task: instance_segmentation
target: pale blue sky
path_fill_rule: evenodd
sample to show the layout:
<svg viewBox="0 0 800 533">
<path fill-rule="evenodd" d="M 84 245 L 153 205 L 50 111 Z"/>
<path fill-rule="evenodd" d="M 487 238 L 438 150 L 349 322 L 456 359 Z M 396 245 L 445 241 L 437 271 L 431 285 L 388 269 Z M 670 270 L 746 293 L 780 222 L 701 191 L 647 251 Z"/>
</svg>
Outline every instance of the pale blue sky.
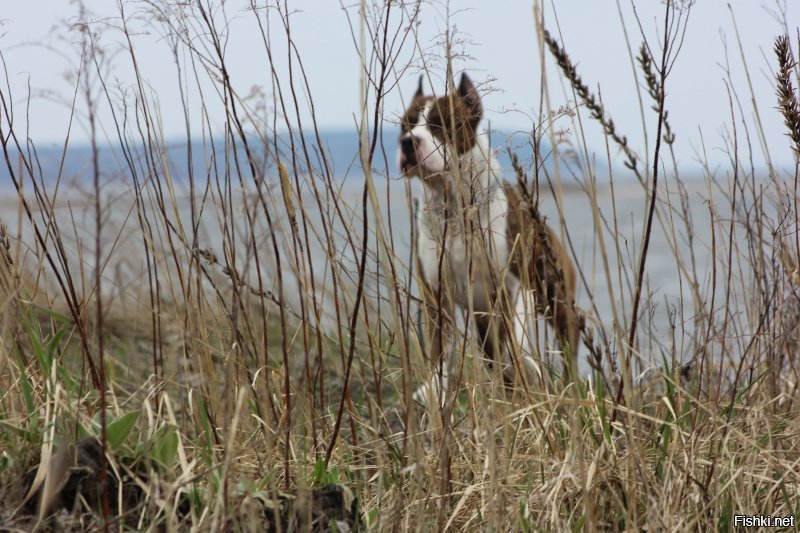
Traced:
<svg viewBox="0 0 800 533">
<path fill-rule="evenodd" d="M 714 163 L 725 163 L 723 128 L 730 128 L 730 106 L 725 85 L 726 41 L 733 85 L 741 102 L 747 124 L 753 126 L 751 98 L 733 28 L 732 11 L 735 16 L 771 155 L 781 165 L 791 164 L 789 145 L 775 102 L 773 38 L 784 30 L 771 13 L 784 4 L 793 37 L 800 22 L 800 2 L 734 0 L 730 11 L 724 0 L 702 0 L 692 8 L 685 44 L 667 84 L 667 109 L 678 138 L 675 149 L 684 164 L 693 161 L 702 136 Z M 491 91 L 484 95 L 486 114 L 495 128 L 528 130 L 538 107 L 541 75 L 534 29 L 532 2 L 528 0 L 493 1 L 450 1 L 451 22 L 470 43 L 464 47 L 472 59 L 455 63 L 458 70 L 466 68 L 477 83 L 491 79 Z M 0 46 L 6 60 L 12 94 L 16 105 L 18 131 L 25 131 L 24 102 L 29 81 L 34 97 L 30 109 L 30 136 L 38 142 L 58 141 L 64 138 L 68 119 L 67 102 L 75 89 L 64 75 L 77 65 L 76 36 L 66 31 L 63 21 L 73 20 L 78 9 L 76 2 L 5 1 L 3 7 Z M 616 1 L 562 0 L 556 3 L 558 21 L 565 44 L 584 81 L 594 89 L 599 85 L 607 108 L 619 128 L 637 149 L 642 143 L 642 125 L 635 88 Z M 344 11 L 338 0 L 293 1 L 292 32 L 308 75 L 319 125 L 324 128 L 345 128 L 353 126 L 358 103 L 359 62 Z M 176 71 L 166 42 L 141 19 L 131 23 L 142 32 L 133 38 L 142 71 L 159 102 L 165 137 L 181 138 L 185 128 L 177 91 Z M 228 61 L 234 84 L 243 95 L 259 84 L 269 93 L 270 81 L 265 51 L 246 1 L 228 1 L 226 9 L 232 19 Z M 418 29 L 421 45 L 435 51 L 437 38 L 446 26 L 446 3 L 425 4 Z M 119 32 L 108 28 L 100 39 L 114 59 L 113 77 L 124 87 L 132 85 L 129 57 L 119 52 L 124 43 Z M 655 40 L 664 13 L 661 1 L 635 1 L 647 37 Z M 87 0 L 84 4 L 105 24 L 119 26 L 117 1 Z M 273 23 L 273 42 L 278 74 L 287 80 L 285 39 Z M 629 0 L 619 0 L 632 43 L 637 48 L 642 38 Z M 567 101 L 551 60 L 548 67 L 551 96 L 556 107 Z M 400 92 L 394 89 L 386 98 L 385 117 L 392 117 L 402 112 Z M 588 144 L 600 148 L 604 143 L 596 126 L 587 125 Z M 407 97 L 416 85 L 415 73 L 401 79 L 400 88 Z M 757 164 L 764 161 L 755 129 L 750 131 Z M 72 134 L 74 142 L 86 142 L 86 127 L 77 127 Z M 408 45 L 402 57 L 404 61 L 418 60 L 419 54 Z M 555 34 L 555 19 L 549 2 L 546 7 L 548 25 Z M 141 10 L 141 2 L 128 2 L 125 7 L 131 15 Z M 98 112 L 106 130 L 112 126 L 103 108 Z M 654 128 L 653 113 L 648 113 L 648 127 Z M 222 125 L 223 114 L 219 112 L 216 128 Z M 570 129 L 570 124 L 562 120 L 561 127 Z M 216 108 L 206 97 L 213 115 Z"/>
</svg>

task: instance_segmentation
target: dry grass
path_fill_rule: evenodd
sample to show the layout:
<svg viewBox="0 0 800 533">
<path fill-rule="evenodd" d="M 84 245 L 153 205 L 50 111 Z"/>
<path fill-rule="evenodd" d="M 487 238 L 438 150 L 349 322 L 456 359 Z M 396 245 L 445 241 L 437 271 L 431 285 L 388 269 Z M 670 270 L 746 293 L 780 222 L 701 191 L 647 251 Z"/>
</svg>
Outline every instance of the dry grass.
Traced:
<svg viewBox="0 0 800 533">
<path fill-rule="evenodd" d="M 451 362 L 430 362 L 417 326 L 423 309 L 407 250 L 399 240 L 407 215 L 392 211 L 398 192 L 410 212 L 409 188 L 380 186 L 397 171 L 385 162 L 383 97 L 413 67 L 395 64 L 401 47 L 415 47 L 418 6 L 374 3 L 350 12 L 362 63 L 358 191 L 336 174 L 314 123 L 298 126 L 308 87 L 300 56 L 292 52 L 293 75 L 272 71 L 272 97 L 243 97 L 225 66 L 228 15 L 205 2 L 188 5 L 154 1 L 137 4 L 108 35 L 88 23 L 77 26 L 85 59 L 75 86 L 92 133 L 92 186 L 66 202 L 63 184 L 43 175 L 34 146 L 10 121 L 18 97 L 0 89 L 0 129 L 5 164 L 18 192 L 19 233 L 0 233 L 0 525 L 11 529 L 264 530 L 327 529 L 331 524 L 367 530 L 732 530 L 734 514 L 794 516 L 800 512 L 800 407 L 797 402 L 800 291 L 798 221 L 797 69 L 787 37 L 776 41 L 777 99 L 795 149 L 795 167 L 761 176 L 751 167 L 735 107 L 731 105 L 730 168 L 719 174 L 706 168 L 705 205 L 697 214 L 672 152 L 675 135 L 668 120 L 669 65 L 677 58 L 689 13 L 685 5 L 667 1 L 657 45 L 643 37 L 637 60 L 657 125 L 648 146 L 631 147 L 561 44 L 537 19 L 543 66 L 548 48 L 578 107 L 560 113 L 545 107 L 541 124 L 531 124 L 534 162 L 514 163 L 534 215 L 544 188 L 559 207 L 561 239 L 575 256 L 560 180 L 577 171 L 582 195 L 592 208 L 594 250 L 579 275 L 587 321 L 581 325 L 591 377 L 571 382 L 554 363 L 540 385 L 505 389 L 499 373 L 482 363 L 468 318 L 450 334 Z M 159 109 L 138 71 L 139 58 L 130 36 L 137 16 L 157 22 L 183 79 L 178 101 L 190 123 L 203 122 L 203 135 L 184 140 L 202 156 L 173 161 L 160 131 Z M 668 305 L 670 342 L 660 343 L 648 273 L 648 242 L 658 232 L 672 253 L 680 297 Z M 629 250 L 622 247 L 616 181 L 623 172 L 639 177 L 644 231 Z M 580 123 L 585 110 L 605 131 L 608 161 L 620 149 L 626 162 L 601 192 Z M 289 39 L 291 19 L 280 4 L 265 10 L 253 4 L 247 13 L 263 36 L 263 54 L 271 60 L 273 39 Z M 562 122 L 572 128 L 580 168 L 545 166 L 539 148 Z M 423 407 L 411 397 L 438 364 L 455 369 L 442 403 Z M 99 105 L 112 110 L 116 168 L 101 168 L 95 122 Z M 132 102 L 109 83 L 107 61 L 115 57 L 135 74 Z M 424 76 L 436 66 L 451 72 L 459 41 L 446 31 L 441 66 L 422 60 Z M 551 332 L 531 341 L 543 361 L 553 361 Z M 222 106 L 223 119 L 189 107 L 190 96 Z M 113 41 L 125 43 L 121 57 L 99 52 Z M 699 242 L 696 224 L 710 225 L 710 242 Z M 614 307 L 600 311 L 600 292 Z"/>
</svg>

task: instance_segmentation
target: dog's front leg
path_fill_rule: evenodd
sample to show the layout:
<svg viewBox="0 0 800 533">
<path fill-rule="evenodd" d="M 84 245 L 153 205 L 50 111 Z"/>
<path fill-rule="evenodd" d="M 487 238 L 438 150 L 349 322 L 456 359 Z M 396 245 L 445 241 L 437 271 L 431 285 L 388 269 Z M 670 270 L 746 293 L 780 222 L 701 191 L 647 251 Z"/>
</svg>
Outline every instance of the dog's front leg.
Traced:
<svg viewBox="0 0 800 533">
<path fill-rule="evenodd" d="M 448 291 L 444 288 L 434 287 L 423 280 L 420 284 L 423 296 L 422 316 L 424 343 L 424 356 L 429 362 L 428 367 L 432 370 L 430 379 L 418 388 L 414 394 L 414 399 L 423 404 L 443 406 L 449 379 L 449 366 L 448 349 L 454 315 L 454 307 Z"/>
</svg>

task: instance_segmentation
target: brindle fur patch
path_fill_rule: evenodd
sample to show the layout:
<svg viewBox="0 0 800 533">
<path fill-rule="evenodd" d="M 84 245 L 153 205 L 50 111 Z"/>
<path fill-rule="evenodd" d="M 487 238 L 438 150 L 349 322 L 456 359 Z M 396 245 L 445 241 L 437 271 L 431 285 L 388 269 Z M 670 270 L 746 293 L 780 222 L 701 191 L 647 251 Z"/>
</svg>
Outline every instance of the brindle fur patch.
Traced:
<svg viewBox="0 0 800 533">
<path fill-rule="evenodd" d="M 460 93 L 438 98 L 432 108 L 428 118 L 428 124 L 434 137 L 444 143 L 451 141 L 460 156 L 472 149 L 476 141 L 476 129 L 482 117 L 482 107 L 479 100 L 465 96 Z"/>
<path fill-rule="evenodd" d="M 507 227 L 507 237 L 511 246 L 515 246 L 509 261 L 509 271 L 527 287 L 533 289 L 539 294 L 536 303 L 540 313 L 547 316 L 548 320 L 561 339 L 568 341 L 570 349 L 574 354 L 578 344 L 578 318 L 574 310 L 574 297 L 577 279 L 575 266 L 552 229 L 546 225 L 534 219 L 517 186 L 505 182 L 503 186 L 508 200 Z M 561 269 L 560 275 L 553 270 Z"/>
</svg>

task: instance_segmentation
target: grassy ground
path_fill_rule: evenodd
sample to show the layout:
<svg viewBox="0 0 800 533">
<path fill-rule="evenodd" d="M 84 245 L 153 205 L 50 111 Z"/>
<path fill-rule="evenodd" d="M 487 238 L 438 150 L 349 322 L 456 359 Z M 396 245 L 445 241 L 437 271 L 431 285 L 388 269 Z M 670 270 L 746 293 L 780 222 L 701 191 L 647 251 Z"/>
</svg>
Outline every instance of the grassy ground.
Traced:
<svg viewBox="0 0 800 533">
<path fill-rule="evenodd" d="M 58 529 L 98 528 L 103 522 L 103 504 L 97 481 L 105 470 L 111 522 L 134 530 L 146 527 L 257 530 L 283 516 L 283 528 L 336 519 L 363 527 L 533 529 L 589 526 L 613 530 L 646 523 L 669 529 L 731 528 L 734 513 L 742 512 L 786 517 L 797 513 L 798 413 L 792 380 L 774 377 L 766 365 L 653 372 L 632 389 L 614 416 L 616 384 L 601 378 L 568 385 L 555 378 L 548 390 L 506 392 L 474 357 L 466 357 L 460 386 L 443 410 L 427 410 L 404 397 L 400 350 L 388 337 L 356 348 L 349 392 L 342 396 L 345 368 L 337 342 L 326 338 L 321 359 L 305 354 L 300 321 L 287 319 L 283 329 L 277 309 L 269 305 L 265 331 L 258 333 L 272 361 L 224 348 L 231 332 L 209 319 L 202 334 L 189 339 L 173 332 L 161 334 L 153 373 L 153 333 L 145 316 L 121 313 L 124 322 L 114 320 L 111 311 L 103 329 L 106 372 L 106 465 L 102 461 L 100 404 L 73 320 L 41 304 L 27 289 L 6 292 L 2 403 L 2 516 L 6 526 L 26 530 L 37 524 Z M 161 311 L 165 330 L 186 319 L 188 311 L 164 306 Z M 325 458 L 342 397 L 344 408 L 341 430 L 327 466 Z M 284 347 L 289 355 L 290 401 L 285 398 Z M 10 264 L 8 280 L 18 274 Z"/>
</svg>

